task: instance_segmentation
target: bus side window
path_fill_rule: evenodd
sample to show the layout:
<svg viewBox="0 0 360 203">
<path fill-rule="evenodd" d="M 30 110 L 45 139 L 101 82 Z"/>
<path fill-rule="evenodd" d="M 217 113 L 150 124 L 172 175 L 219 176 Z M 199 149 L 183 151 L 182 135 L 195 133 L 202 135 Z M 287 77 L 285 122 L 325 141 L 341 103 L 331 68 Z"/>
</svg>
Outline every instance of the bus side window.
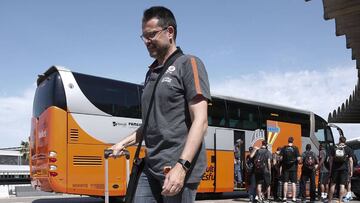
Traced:
<svg viewBox="0 0 360 203">
<path fill-rule="evenodd" d="M 217 99 L 213 99 L 213 100 L 208 106 L 208 124 L 211 126 L 225 127 L 226 124 L 225 119 L 226 111 L 225 106 L 225 102 L 222 100 Z"/>
<path fill-rule="evenodd" d="M 229 127 L 232 128 L 242 129 L 253 130 L 258 128 L 259 122 L 259 117 L 258 108 L 257 106 L 239 103 L 231 102 L 232 101 L 227 101 L 227 105 L 229 122 Z"/>
</svg>

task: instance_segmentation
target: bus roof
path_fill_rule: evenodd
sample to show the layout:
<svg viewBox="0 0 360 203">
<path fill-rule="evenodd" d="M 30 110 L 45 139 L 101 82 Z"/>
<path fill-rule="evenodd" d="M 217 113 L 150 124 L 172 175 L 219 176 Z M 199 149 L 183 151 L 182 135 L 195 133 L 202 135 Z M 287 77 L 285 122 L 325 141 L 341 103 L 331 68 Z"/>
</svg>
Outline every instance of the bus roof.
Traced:
<svg viewBox="0 0 360 203">
<path fill-rule="evenodd" d="M 300 113 L 305 114 L 311 114 L 312 112 L 310 111 L 298 109 L 290 107 L 279 105 L 268 103 L 261 102 L 257 101 L 249 100 L 240 98 L 230 97 L 232 96 L 216 95 L 212 94 L 212 97 L 231 101 L 244 103 L 247 104 L 256 105 L 264 107 L 273 108 L 288 111 Z"/>
<path fill-rule="evenodd" d="M 55 65 L 53 66 L 52 66 L 41 75 L 38 75 L 37 84 L 38 85 L 43 81 L 50 75 L 55 72 L 62 71 L 69 71 L 70 73 L 70 70 L 65 68 L 66 67 L 61 66 L 57 66 Z"/>
</svg>

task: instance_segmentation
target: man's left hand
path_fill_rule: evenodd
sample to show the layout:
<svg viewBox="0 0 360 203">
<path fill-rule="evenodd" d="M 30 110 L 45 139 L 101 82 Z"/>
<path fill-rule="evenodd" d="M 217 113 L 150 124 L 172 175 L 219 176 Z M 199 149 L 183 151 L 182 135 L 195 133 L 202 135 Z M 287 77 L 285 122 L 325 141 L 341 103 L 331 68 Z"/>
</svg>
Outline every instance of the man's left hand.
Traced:
<svg viewBox="0 0 360 203">
<path fill-rule="evenodd" d="M 185 170 L 181 164 L 177 163 L 168 173 L 165 177 L 164 185 L 163 185 L 161 194 L 165 196 L 173 196 L 179 193 L 182 189 L 184 184 L 184 180 L 186 175 L 186 171 Z"/>
</svg>

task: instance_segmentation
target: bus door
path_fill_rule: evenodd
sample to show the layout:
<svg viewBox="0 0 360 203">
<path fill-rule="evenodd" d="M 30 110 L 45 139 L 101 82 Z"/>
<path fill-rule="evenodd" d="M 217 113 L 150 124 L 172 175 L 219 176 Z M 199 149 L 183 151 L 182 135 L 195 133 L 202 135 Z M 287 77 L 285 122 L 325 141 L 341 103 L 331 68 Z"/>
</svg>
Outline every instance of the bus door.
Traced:
<svg viewBox="0 0 360 203">
<path fill-rule="evenodd" d="M 232 129 L 225 129 L 219 128 L 215 130 L 214 140 L 215 160 L 215 173 L 214 188 L 214 192 L 232 192 L 234 189 L 234 135 L 238 133 Z"/>
</svg>

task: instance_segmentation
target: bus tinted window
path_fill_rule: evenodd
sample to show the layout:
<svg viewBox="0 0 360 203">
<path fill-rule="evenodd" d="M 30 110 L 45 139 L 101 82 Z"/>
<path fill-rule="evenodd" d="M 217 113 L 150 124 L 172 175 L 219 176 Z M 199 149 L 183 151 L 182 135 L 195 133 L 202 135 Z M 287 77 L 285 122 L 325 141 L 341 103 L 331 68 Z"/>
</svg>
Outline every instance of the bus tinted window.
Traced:
<svg viewBox="0 0 360 203">
<path fill-rule="evenodd" d="M 225 108 L 225 104 L 224 100 L 213 98 L 211 103 L 209 103 L 208 108 L 208 125 L 213 126 L 225 127 L 226 123 L 225 116 L 226 115 Z"/>
<path fill-rule="evenodd" d="M 51 106 L 55 106 L 60 108 L 66 110 L 66 101 L 64 89 L 60 75 L 56 72 L 50 75 L 38 85 L 35 95 L 34 99 L 33 108 L 33 116 L 35 117 L 39 117 L 43 111 L 44 111 Z"/>
<path fill-rule="evenodd" d="M 234 102 L 230 101 L 227 101 L 227 109 L 229 122 L 229 126 L 230 128 L 234 128 L 252 130 L 259 128 L 259 119 L 258 108 L 257 106 L 239 103 Z"/>
<path fill-rule="evenodd" d="M 105 112 L 114 116 L 121 117 L 140 118 L 140 105 L 139 90 L 138 85 L 98 77 L 81 74 L 77 73 L 73 73 L 74 76 L 81 90 L 91 103 L 101 110 Z"/>
<path fill-rule="evenodd" d="M 302 137 L 310 137 L 310 116 L 311 115 L 307 114 L 292 112 L 288 112 L 288 122 L 301 124 L 301 129 Z"/>
<path fill-rule="evenodd" d="M 262 127 L 264 128 L 266 125 L 266 121 L 269 120 L 279 121 L 297 124 L 301 124 L 301 131 L 302 137 L 309 137 L 310 135 L 310 115 L 298 112 L 293 112 L 277 109 L 265 107 L 261 107 L 260 109 L 262 120 Z"/>
</svg>

